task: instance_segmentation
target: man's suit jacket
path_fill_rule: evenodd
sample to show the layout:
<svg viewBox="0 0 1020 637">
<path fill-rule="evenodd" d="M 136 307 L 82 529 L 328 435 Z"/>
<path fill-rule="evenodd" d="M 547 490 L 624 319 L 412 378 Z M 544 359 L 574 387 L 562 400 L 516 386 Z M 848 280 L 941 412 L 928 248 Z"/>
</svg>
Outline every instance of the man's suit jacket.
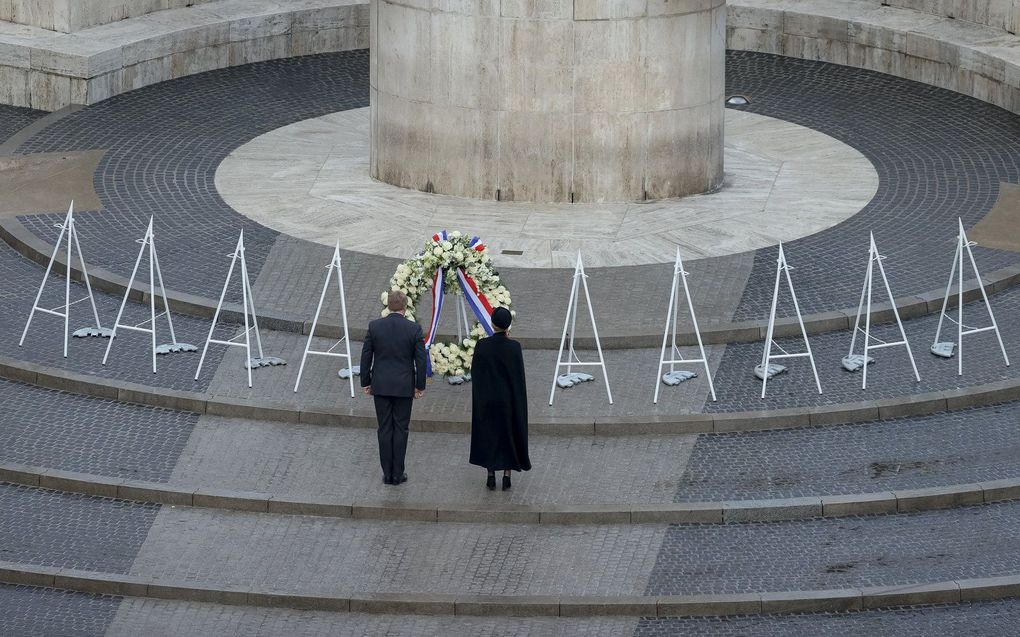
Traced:
<svg viewBox="0 0 1020 637">
<path fill-rule="evenodd" d="M 413 397 L 415 389 L 424 390 L 426 375 L 426 354 L 422 329 L 416 322 L 407 320 L 402 314 L 394 313 L 389 316 L 371 321 L 363 345 L 361 360 L 360 377 L 362 387 L 372 386 L 374 396 Z"/>
</svg>

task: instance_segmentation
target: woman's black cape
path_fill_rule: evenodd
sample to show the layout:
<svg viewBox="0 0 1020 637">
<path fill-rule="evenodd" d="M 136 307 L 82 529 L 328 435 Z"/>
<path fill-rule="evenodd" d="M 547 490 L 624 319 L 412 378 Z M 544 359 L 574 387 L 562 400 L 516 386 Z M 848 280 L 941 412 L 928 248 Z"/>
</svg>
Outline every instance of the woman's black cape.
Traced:
<svg viewBox="0 0 1020 637">
<path fill-rule="evenodd" d="M 531 467 L 528 451 L 528 417 L 527 396 L 523 356 L 520 344 L 500 332 L 493 336 L 482 339 L 476 345 L 472 366 L 472 423 L 470 463 L 495 471 L 506 470 L 528 471 Z"/>
</svg>

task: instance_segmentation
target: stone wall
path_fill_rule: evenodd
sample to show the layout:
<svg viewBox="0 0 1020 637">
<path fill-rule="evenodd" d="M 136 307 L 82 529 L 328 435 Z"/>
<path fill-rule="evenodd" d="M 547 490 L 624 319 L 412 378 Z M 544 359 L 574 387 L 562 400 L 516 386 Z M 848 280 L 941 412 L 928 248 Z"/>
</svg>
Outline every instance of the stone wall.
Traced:
<svg viewBox="0 0 1020 637">
<path fill-rule="evenodd" d="M 1015 33 L 1020 29 L 1020 0 L 877 0 L 877 3 L 899 8 L 910 9 L 934 15 L 970 21 Z"/>
<path fill-rule="evenodd" d="M 92 104 L 129 90 L 195 73 L 242 64 L 300 55 L 366 48 L 368 44 L 368 6 L 357 0 L 294 0 L 285 4 L 274 0 L 222 0 L 188 8 L 167 10 L 86 29 L 70 35 L 0 21 L 0 103 L 52 111 L 72 103 Z"/>
<path fill-rule="evenodd" d="M 732 49 L 757 51 L 828 62 L 882 72 L 956 91 L 1020 114 L 1020 38 L 1001 29 L 917 11 L 878 5 L 871 0 L 731 0 L 727 28 L 727 46 Z"/>
<path fill-rule="evenodd" d="M 65 33 L 72 33 L 94 26 L 106 24 L 163 10 L 183 8 L 212 1 L 213 0 L 0 0 L 0 20 Z"/>
<path fill-rule="evenodd" d="M 430 2 L 426 0 L 372 0 L 372 175 L 383 181 L 414 189 L 476 198 L 527 201 L 628 201 L 677 197 L 711 190 L 721 185 L 726 0 L 483 0 L 475 2 Z"/>
</svg>

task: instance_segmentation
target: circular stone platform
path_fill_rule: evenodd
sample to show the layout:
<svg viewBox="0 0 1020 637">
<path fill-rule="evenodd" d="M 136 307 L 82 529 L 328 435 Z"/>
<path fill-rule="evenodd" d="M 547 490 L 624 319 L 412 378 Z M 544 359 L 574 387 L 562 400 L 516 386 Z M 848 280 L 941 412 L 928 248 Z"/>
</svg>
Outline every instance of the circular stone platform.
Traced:
<svg viewBox="0 0 1020 637">
<path fill-rule="evenodd" d="M 687 258 L 720 256 L 748 251 L 807 236 L 836 225 L 860 211 L 877 192 L 879 177 L 873 165 L 857 150 L 816 130 L 767 116 L 731 110 L 726 111 L 725 185 L 720 192 L 680 199 L 628 204 L 540 204 L 475 200 L 411 191 L 370 179 L 368 171 L 369 117 L 367 108 L 339 112 L 289 125 L 256 138 L 232 152 L 216 171 L 216 187 L 225 201 L 241 214 L 282 233 L 332 246 L 339 235 L 342 248 L 402 259 L 420 250 L 422 239 L 443 228 L 481 235 L 505 266 L 538 268 L 571 267 L 577 250 L 582 250 L 587 264 L 597 266 L 636 265 L 671 261 L 678 244 Z"/>
</svg>

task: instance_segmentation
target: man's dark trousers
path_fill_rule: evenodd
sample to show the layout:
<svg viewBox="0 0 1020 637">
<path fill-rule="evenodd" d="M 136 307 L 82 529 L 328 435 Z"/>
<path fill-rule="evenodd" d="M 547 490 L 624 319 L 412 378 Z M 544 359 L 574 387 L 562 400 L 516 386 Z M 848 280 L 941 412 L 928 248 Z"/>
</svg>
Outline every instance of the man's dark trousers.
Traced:
<svg viewBox="0 0 1020 637">
<path fill-rule="evenodd" d="M 408 428 L 412 408 L 413 398 L 387 396 L 374 396 L 375 406 L 378 422 L 378 437 L 380 460 L 384 476 L 399 479 L 405 472 L 404 465 L 409 433 Z"/>
<path fill-rule="evenodd" d="M 421 327 L 397 313 L 370 322 L 364 341 L 361 359 L 361 383 L 363 387 L 371 387 L 378 419 L 378 437 L 381 466 L 387 483 L 399 483 L 404 474 L 404 465 L 412 403 L 415 392 L 425 390 L 427 357 Z"/>
</svg>

